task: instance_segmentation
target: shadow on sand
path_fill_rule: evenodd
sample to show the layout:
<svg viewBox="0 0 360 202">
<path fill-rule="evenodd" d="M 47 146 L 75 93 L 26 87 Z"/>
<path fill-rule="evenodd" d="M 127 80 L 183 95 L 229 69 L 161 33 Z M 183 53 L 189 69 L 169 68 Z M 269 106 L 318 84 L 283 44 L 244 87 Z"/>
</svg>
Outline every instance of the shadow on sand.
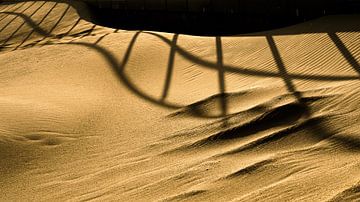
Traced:
<svg viewBox="0 0 360 202">
<path fill-rule="evenodd" d="M 260 77 L 270 77 L 282 79 L 289 93 L 293 95 L 299 105 L 303 106 L 307 118 L 311 118 L 311 112 L 309 107 L 303 100 L 301 92 L 297 91 L 294 80 L 344 81 L 347 80 L 358 80 L 360 77 L 360 68 L 358 62 L 338 36 L 337 32 L 359 32 L 360 28 L 360 23 L 356 26 L 348 27 L 339 26 L 328 30 L 324 29 L 308 28 L 295 32 L 279 30 L 272 32 L 253 34 L 250 36 L 263 36 L 266 38 L 268 45 L 278 69 L 278 73 L 249 69 L 237 66 L 233 66 L 224 64 L 223 59 L 222 41 L 220 36 L 214 37 L 214 44 L 216 48 L 216 62 L 212 62 L 204 60 L 192 54 L 188 51 L 177 45 L 179 34 L 174 34 L 172 40 L 168 39 L 160 34 L 147 31 L 137 31 L 133 36 L 127 48 L 122 61 L 119 61 L 115 55 L 105 48 L 98 45 L 97 44 L 109 34 L 102 35 L 95 43 L 73 41 L 65 43 L 52 43 L 58 45 L 73 45 L 86 47 L 95 51 L 102 56 L 116 74 L 123 85 L 140 98 L 157 105 L 172 109 L 178 109 L 182 107 L 167 101 L 172 78 L 173 74 L 175 54 L 179 54 L 185 59 L 193 63 L 218 72 L 219 95 L 221 96 L 221 108 L 222 112 L 220 116 L 211 118 L 222 118 L 225 122 L 228 115 L 227 103 L 225 98 L 226 88 L 225 73 L 233 73 L 241 75 Z M 292 34 L 305 33 L 326 33 L 346 60 L 359 75 L 357 76 L 335 76 L 309 75 L 297 74 L 288 72 L 275 41 L 273 35 Z M 140 90 L 134 85 L 130 81 L 124 71 L 126 67 L 137 39 L 141 34 L 155 36 L 170 47 L 166 77 L 164 84 L 163 91 L 160 98 L 153 97 Z M 26 24 L 32 28 L 32 32 L 18 45 L 14 49 L 20 48 L 34 31 L 43 36 L 42 40 L 49 38 L 60 38 L 67 35 L 79 23 L 80 19 L 75 20 L 69 31 L 64 34 L 57 36 L 51 33 L 64 17 L 69 8 L 67 7 L 49 32 L 41 28 L 41 24 L 49 13 L 58 5 L 56 4 L 50 9 L 48 14 L 38 22 L 33 21 L 31 17 L 46 3 L 44 2 L 29 16 L 19 12 L 9 11 L 0 13 L 6 17 L 11 16 L 15 18 L 20 17 L 23 21 L 19 28 L 12 33 L 7 39 L 0 41 L 3 47 L 8 42 L 20 28 Z M 360 141 L 356 139 L 350 139 L 339 136 L 335 136 L 332 132 L 322 126 L 321 122 L 317 122 L 314 127 L 309 129 L 312 134 L 323 139 L 328 138 L 357 152 L 360 148 Z M 198 117 L 209 118 L 195 112 L 193 114 Z M 24 6 L 24 3 L 15 8 L 15 11 Z M 26 9 L 34 5 L 34 3 L 30 3 Z M 91 34 L 92 28 L 85 35 Z M 12 22 L 12 18 L 5 26 Z M 46 45 L 52 45 L 51 42 Z M 4 30 L 3 26 L 0 31 Z"/>
</svg>

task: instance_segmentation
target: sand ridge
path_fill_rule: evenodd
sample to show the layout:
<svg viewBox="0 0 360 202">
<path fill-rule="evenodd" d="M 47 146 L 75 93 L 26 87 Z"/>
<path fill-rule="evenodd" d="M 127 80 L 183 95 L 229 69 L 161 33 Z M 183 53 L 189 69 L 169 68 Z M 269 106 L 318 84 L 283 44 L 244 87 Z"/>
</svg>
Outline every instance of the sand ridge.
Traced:
<svg viewBox="0 0 360 202">
<path fill-rule="evenodd" d="M 359 15 L 330 16 L 276 30 L 225 37 L 202 37 L 160 32 L 115 30 L 90 23 L 85 4 L 62 1 L 12 1 L 0 3 L 0 200 L 73 201 L 87 200 L 162 201 L 331 201 L 358 200 L 360 175 L 359 168 L 360 163 L 359 110 L 360 34 Z"/>
</svg>

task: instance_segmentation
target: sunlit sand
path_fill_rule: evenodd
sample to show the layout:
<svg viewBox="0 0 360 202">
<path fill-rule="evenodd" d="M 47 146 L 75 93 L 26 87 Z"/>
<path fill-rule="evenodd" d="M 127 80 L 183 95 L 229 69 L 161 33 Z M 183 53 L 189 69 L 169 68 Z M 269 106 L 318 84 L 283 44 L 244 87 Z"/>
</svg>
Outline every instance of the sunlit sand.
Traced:
<svg viewBox="0 0 360 202">
<path fill-rule="evenodd" d="M 91 23 L 85 5 L 40 1 L 28 1 L 0 5 L 0 201 L 79 201 L 86 200 L 109 201 L 277 201 L 354 201 L 360 198 L 360 15 L 348 15 L 328 16 L 283 28 L 233 36 L 206 37 L 150 31 L 129 31 L 104 27 Z"/>
</svg>

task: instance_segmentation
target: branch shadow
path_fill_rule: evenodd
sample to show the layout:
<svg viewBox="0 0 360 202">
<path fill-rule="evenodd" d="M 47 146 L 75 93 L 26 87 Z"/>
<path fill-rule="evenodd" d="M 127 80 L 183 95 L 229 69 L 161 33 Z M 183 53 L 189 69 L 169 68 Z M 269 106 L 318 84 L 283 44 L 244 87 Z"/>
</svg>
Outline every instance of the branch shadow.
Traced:
<svg viewBox="0 0 360 202">
<path fill-rule="evenodd" d="M 301 101 L 301 93 L 297 91 L 294 84 L 292 83 L 291 78 L 288 73 L 281 57 L 278 49 L 272 36 L 270 35 L 266 35 L 266 39 L 270 48 L 272 55 L 278 68 L 279 74 L 283 80 L 288 91 L 289 92 L 293 93 L 297 100 L 300 101 Z"/>
<path fill-rule="evenodd" d="M 302 100 L 304 100 L 302 96 L 301 92 L 297 91 L 295 86 L 293 83 L 291 78 L 287 72 L 286 68 L 282 60 L 280 53 L 272 36 L 268 35 L 266 37 L 271 51 L 274 59 L 278 68 L 278 70 L 288 91 L 293 94 L 299 104 L 304 107 L 304 111 L 303 115 L 308 119 L 311 118 L 311 110 L 309 106 Z M 307 129 L 315 136 L 322 140 L 327 139 L 343 146 L 352 150 L 360 151 L 360 139 L 356 138 L 339 136 L 335 136 L 335 133 L 328 129 L 324 127 L 321 121 L 317 121 L 317 122 Z M 348 52 L 346 48 L 345 53 L 351 55 L 349 51 Z M 338 44 L 343 48 L 346 46 Z M 360 72 L 359 73 L 360 76 Z"/>
<path fill-rule="evenodd" d="M 0 29 L 0 33 L 4 30 L 12 23 L 17 19 L 16 15 L 13 19 L 8 22 L 5 26 Z M 22 11 L 20 12 L 24 12 L 30 8 L 36 3 L 34 1 L 33 3 Z M 14 13 L 14 11 L 10 12 L 5 12 L 5 14 Z M 26 4 L 25 2 L 24 5 Z"/>
<path fill-rule="evenodd" d="M 6 11 L 0 12 L 0 14 L 4 14 L 6 17 L 10 16 L 14 16 L 4 27 L 0 29 L 0 33 L 14 22 L 17 18 L 21 18 L 24 22 L 17 27 L 17 29 L 12 32 L 9 37 L 1 41 L 2 45 L 0 45 L 0 50 L 10 41 L 14 38 L 17 32 L 26 24 L 32 28 L 32 29 L 24 38 L 13 50 L 17 50 L 21 47 L 25 48 L 26 47 L 31 47 L 36 45 L 47 39 L 47 38 L 58 39 L 68 36 L 72 36 L 71 32 L 75 29 L 82 19 L 81 17 L 77 18 L 67 32 L 58 34 L 56 35 L 52 34 L 56 27 L 62 22 L 66 15 L 69 11 L 71 7 L 70 3 L 65 7 L 63 12 L 58 18 L 53 26 L 48 31 L 44 29 L 39 25 L 47 20 L 46 19 L 59 3 L 57 3 L 61 1 L 51 1 L 50 3 L 55 2 L 54 4 L 40 20 L 40 21 L 36 22 L 31 18 L 37 11 L 43 7 L 45 3 L 49 3 L 50 2 L 43 2 L 31 15 L 27 15 L 23 13 L 35 5 L 36 1 L 34 1 L 21 12 L 14 12 Z M 38 40 L 24 46 L 30 38 L 34 33 L 38 34 L 43 37 Z M 91 35 L 92 31 L 95 29 L 96 25 L 93 25 L 91 29 L 82 35 L 86 36 Z M 25 2 L 21 5 L 25 5 L 29 2 Z"/>
<path fill-rule="evenodd" d="M 269 71 L 260 71 L 244 68 L 239 66 L 235 66 L 223 64 L 223 68 L 225 72 L 231 73 L 242 74 L 250 76 L 263 77 L 268 77 L 279 78 L 280 76 L 276 73 Z M 291 78 L 301 80 L 307 80 L 330 81 L 337 81 L 352 80 L 356 80 L 360 78 L 357 76 L 332 76 L 314 75 L 290 74 Z M 179 46 L 176 46 L 176 50 L 178 54 L 179 54 L 186 59 L 194 63 L 207 68 L 214 70 L 219 71 L 218 62 L 214 63 L 197 57 L 193 55 L 189 52 Z M 151 35 L 155 36 L 170 46 L 171 45 L 171 41 L 165 37 L 157 33 L 149 32 L 144 30 L 142 33 Z"/>
<path fill-rule="evenodd" d="M 167 97 L 169 92 L 170 86 L 171 81 L 174 67 L 174 63 L 176 50 L 176 46 L 179 34 L 174 34 L 172 41 L 169 57 L 167 69 L 166 78 L 162 95 L 161 97 L 161 101 L 164 101 Z"/>
<path fill-rule="evenodd" d="M 337 35 L 336 33 L 328 33 L 329 38 L 330 38 L 340 52 L 347 61 L 360 76 L 360 65 L 355 58 L 351 53 L 346 47 L 345 45 Z"/>
<path fill-rule="evenodd" d="M 6 9 L 5 7 L 6 10 L 4 11 L 12 10 L 9 12 L 15 12 L 22 7 L 25 3 L 23 3 L 19 5 L 15 4 L 11 5 L 10 9 L 9 7 L 8 9 L 9 5 L 7 5 Z M 4 20 L 7 16 L 6 15 L 4 16 L 1 18 L 0 17 L 0 22 Z M 12 8 L 16 7 L 15 8 L 15 9 Z"/>
<path fill-rule="evenodd" d="M 41 23 L 43 23 L 43 22 L 48 16 L 55 8 L 58 4 L 59 3 L 55 3 L 49 10 L 36 25 L 35 27 L 41 28 L 40 27 Z M 35 29 L 34 29 L 23 39 L 24 40 L 13 49 L 16 50 L 20 47 L 26 42 L 27 42 L 27 41 L 33 33 L 36 33 Z M 30 19 L 32 18 L 26 18 L 26 15 L 20 15 L 26 22 L 26 19 L 28 23 L 33 21 Z M 43 31 L 43 34 L 44 32 L 46 36 L 47 31 L 41 29 L 38 31 Z M 52 33 L 50 32 L 49 32 L 50 34 Z"/>
<path fill-rule="evenodd" d="M 54 26 L 47 32 L 51 34 L 60 23 L 66 15 L 66 14 L 69 10 L 71 8 L 70 5 L 67 5 L 66 9 L 64 11 L 57 21 L 54 25 Z M 44 37 L 37 42 L 38 43 L 33 44 L 33 46 L 34 46 L 49 37 L 50 36 L 44 36 Z M 54 35 L 49 35 L 52 36 Z"/>
<path fill-rule="evenodd" d="M 71 35 L 70 34 L 76 27 L 80 22 L 81 20 L 81 18 L 79 17 L 74 24 L 64 35 L 65 36 Z"/>
<path fill-rule="evenodd" d="M 174 54 L 177 53 L 193 63 L 205 68 L 212 69 L 218 72 L 219 78 L 219 84 L 220 94 L 225 93 L 225 88 L 224 73 L 226 72 L 246 75 L 260 77 L 268 77 L 281 78 L 284 77 L 275 72 L 260 71 L 244 68 L 238 66 L 234 66 L 228 65 L 223 64 L 221 42 L 221 37 L 216 37 L 217 62 L 214 63 L 197 57 L 193 55 L 181 47 L 176 44 L 178 36 L 177 34 L 172 41 L 161 35 L 157 33 L 147 32 L 145 31 L 141 34 L 147 34 L 155 36 L 167 44 L 171 47 L 170 56 L 168 66 L 167 81 L 165 81 L 165 86 L 163 94 L 163 99 L 167 96 L 167 92 L 169 87 L 171 78 L 171 74 L 174 63 Z M 289 73 L 283 68 L 280 69 L 283 74 L 286 73 L 291 79 L 306 80 L 335 81 L 356 80 L 360 78 L 357 76 L 333 76 L 311 75 L 293 74 Z M 43 29 L 36 23 L 32 21 L 30 17 L 20 13 L 7 13 L 9 14 L 21 16 L 24 20 L 29 26 L 33 27 L 34 31 L 41 35 L 45 37 L 57 37 Z M 80 17 L 75 23 L 68 31 L 67 33 L 59 37 L 65 36 L 73 30 L 77 25 L 81 19 Z M 288 85 L 287 85 L 290 91 L 295 91 L 294 87 L 290 83 L 289 81 L 286 81 Z M 222 107 L 224 112 L 226 112 L 226 102 L 224 97 Z M 134 91 L 138 94 L 142 94 L 141 97 L 148 97 L 138 91 Z M 105 36 L 101 36 L 95 44 L 99 42 Z M 271 44 L 274 44 L 273 40 L 267 36 Z M 156 102 L 154 98 L 150 98 L 151 102 Z M 160 100 L 161 101 L 156 101 L 163 104 L 167 103 Z M 173 105 L 165 104 L 171 108 L 174 107 Z M 273 48 L 273 53 L 276 54 L 278 53 Z M 279 58 L 279 55 L 275 55 L 275 58 Z M 281 65 L 281 60 L 277 62 Z M 137 37 L 134 38 L 135 42 Z M 280 67 L 284 66 L 282 64 Z M 125 54 L 128 55 L 129 53 Z"/>
<path fill-rule="evenodd" d="M 228 115 L 226 96 L 225 75 L 223 58 L 223 54 L 221 37 L 217 36 L 216 38 L 215 36 L 216 42 L 216 46 L 217 64 L 218 74 L 219 90 L 221 110 L 221 115 L 219 115 L 224 117 Z M 226 127 L 226 122 L 225 125 Z"/>
<path fill-rule="evenodd" d="M 119 62 L 116 56 L 106 49 L 96 44 L 103 38 L 99 38 L 95 43 L 82 42 L 50 43 L 48 45 L 58 44 L 59 45 L 74 45 L 86 47 L 94 50 L 100 54 L 107 62 L 122 83 L 133 93 L 142 99 L 159 106 L 171 109 L 178 109 L 184 107 L 166 101 L 169 92 L 174 66 L 175 54 L 179 54 L 189 61 L 209 69 L 212 69 L 218 72 L 219 91 L 221 96 L 221 103 L 222 113 L 221 117 L 225 117 L 228 112 L 225 94 L 226 94 L 225 77 L 225 73 L 234 73 L 244 75 L 260 77 L 272 77 L 282 79 L 288 91 L 293 94 L 299 104 L 304 106 L 304 116 L 309 118 L 311 115 L 310 107 L 305 103 L 301 93 L 297 90 L 293 80 L 312 80 L 333 81 L 358 80 L 360 76 L 332 76 L 310 75 L 293 74 L 288 72 L 281 57 L 279 50 L 276 45 L 273 35 L 269 34 L 265 36 L 279 72 L 272 72 L 253 70 L 224 64 L 223 58 L 222 41 L 220 36 L 215 37 L 215 41 L 217 61 L 211 62 L 200 58 L 192 54 L 177 44 L 179 35 L 175 34 L 172 40 L 170 40 L 160 34 L 144 31 L 137 31 L 132 38 L 125 52 L 123 60 Z M 156 98 L 148 95 L 140 90 L 134 85 L 130 81 L 124 71 L 125 69 L 137 40 L 140 34 L 145 34 L 155 36 L 170 47 L 170 52 L 168 61 L 166 77 L 161 98 Z M 320 123 L 309 129 L 312 134 L 321 138 L 330 138 L 340 144 L 355 150 L 359 150 L 360 140 L 352 140 L 336 136 L 329 130 L 325 128 Z M 30 18 L 45 4 L 42 4 L 32 15 L 28 16 L 22 13 L 4 12 L 9 15 L 13 15 L 20 17 L 24 20 L 23 24 L 8 38 L 4 44 L 11 39 L 20 28 L 25 24 L 30 26 L 34 29 L 31 33 L 35 32 L 43 36 L 57 38 L 50 32 L 48 32 L 40 27 L 40 23 L 36 23 Z M 360 75 L 359 64 L 351 53 L 336 34 L 336 32 L 324 32 L 327 33 L 341 53 L 348 62 Z M 77 25 L 81 19 L 80 17 L 66 34 L 70 33 Z M 65 11 L 51 31 L 53 31 L 56 26 L 66 13 Z"/>
<path fill-rule="evenodd" d="M 15 35 L 26 23 L 26 21 L 24 21 L 9 37 L 4 41 L 3 42 L 1 46 L 3 46 L 7 44 Z M 43 7 L 46 3 L 45 1 L 36 9 L 34 9 L 36 10 L 32 12 L 28 17 L 31 19 L 32 16 Z M 29 8 L 31 7 L 27 7 L 27 9 Z M 17 18 L 17 17 L 18 16 L 14 17 Z M 36 25 L 35 27 L 37 27 Z"/>
</svg>

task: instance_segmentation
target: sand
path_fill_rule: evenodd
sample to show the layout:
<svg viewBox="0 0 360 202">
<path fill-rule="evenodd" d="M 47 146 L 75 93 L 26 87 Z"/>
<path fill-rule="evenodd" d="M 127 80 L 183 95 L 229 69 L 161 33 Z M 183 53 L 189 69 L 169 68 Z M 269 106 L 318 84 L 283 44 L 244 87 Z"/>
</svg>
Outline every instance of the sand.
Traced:
<svg viewBox="0 0 360 202">
<path fill-rule="evenodd" d="M 204 37 L 158 32 L 116 30 L 92 24 L 88 19 L 85 5 L 62 2 L 27 1 L 27 2 L 0 3 L 0 201 L 81 201 L 85 200 L 106 201 L 327 201 L 360 201 L 360 15 L 329 16 L 276 30 L 225 37 Z"/>
</svg>

